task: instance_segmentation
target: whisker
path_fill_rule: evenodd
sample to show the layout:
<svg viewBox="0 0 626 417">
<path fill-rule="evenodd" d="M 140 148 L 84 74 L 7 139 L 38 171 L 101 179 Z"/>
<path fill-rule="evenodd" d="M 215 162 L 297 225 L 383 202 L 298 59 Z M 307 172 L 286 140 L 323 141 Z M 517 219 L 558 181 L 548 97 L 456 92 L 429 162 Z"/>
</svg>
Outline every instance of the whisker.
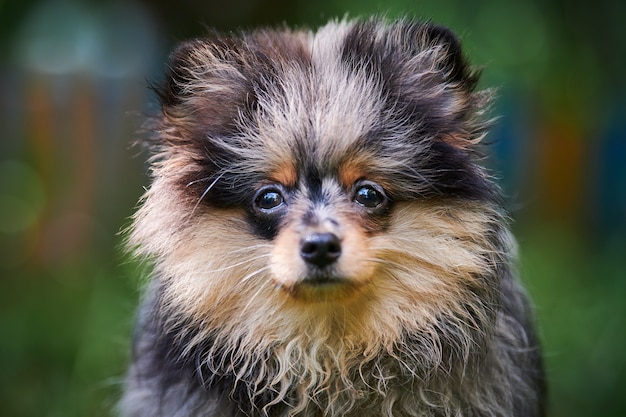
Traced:
<svg viewBox="0 0 626 417">
<path fill-rule="evenodd" d="M 257 260 L 270 257 L 270 254 L 264 254 L 249 258 L 248 258 L 236 263 L 230 265 L 215 269 L 213 269 L 209 272 L 221 272 L 247 264 Z"/>
<path fill-rule="evenodd" d="M 250 306 L 255 300 L 261 292 L 267 288 L 269 280 L 264 280 L 259 286 L 259 287 L 255 292 L 250 298 L 246 305 L 241 309 L 240 317 L 243 317 Z M 259 274 L 269 268 L 265 267 L 253 272 L 253 273 L 243 279 L 241 282 L 245 282 L 246 280 L 251 278 L 251 277 Z"/>
<path fill-rule="evenodd" d="M 226 173 L 226 171 L 223 171 L 217 176 L 205 190 L 200 197 L 191 212 L 192 216 L 195 212 L 200 203 L 208 193 L 215 185 Z M 188 186 L 193 183 L 193 182 L 188 184 Z"/>
<path fill-rule="evenodd" d="M 207 181 L 211 179 L 212 178 L 210 175 L 209 177 L 205 177 L 198 179 L 195 180 L 188 183 L 187 183 L 186 187 L 189 187 L 198 183 Z"/>
<path fill-rule="evenodd" d="M 247 253 L 251 251 L 257 249 L 261 249 L 272 248 L 275 246 L 274 245 L 267 243 L 268 244 L 262 243 L 252 245 L 233 250 L 229 253 L 236 253 L 245 252 Z"/>
<path fill-rule="evenodd" d="M 373 257 L 371 258 L 367 258 L 366 261 L 375 263 L 379 265 L 387 266 L 391 266 L 397 269 L 401 270 L 405 272 L 410 272 L 414 271 L 410 268 L 404 263 L 387 259 Z"/>
<path fill-rule="evenodd" d="M 268 266 L 264 266 L 266 267 L 260 268 L 247 275 L 243 278 L 241 279 L 240 284 L 246 282 L 255 276 L 267 270 L 269 270 L 270 267 Z"/>
</svg>

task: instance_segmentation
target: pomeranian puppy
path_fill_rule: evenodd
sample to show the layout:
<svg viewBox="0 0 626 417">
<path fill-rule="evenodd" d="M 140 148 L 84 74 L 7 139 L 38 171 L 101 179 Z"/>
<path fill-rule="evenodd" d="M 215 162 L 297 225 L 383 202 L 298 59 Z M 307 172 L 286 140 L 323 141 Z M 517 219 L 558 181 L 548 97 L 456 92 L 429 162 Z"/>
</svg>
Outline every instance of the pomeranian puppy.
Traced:
<svg viewBox="0 0 626 417">
<path fill-rule="evenodd" d="M 539 416 L 543 414 L 543 377 L 541 357 L 526 296 L 514 275 L 515 248 L 497 186 L 479 163 L 479 145 L 489 125 L 485 115 L 492 92 L 476 90 L 478 73 L 468 66 L 456 37 L 445 27 L 407 20 L 391 22 L 378 19 L 334 21 L 316 31 L 264 30 L 224 35 L 216 33 L 181 44 L 171 55 L 165 82 L 157 88 L 162 112 L 150 121 L 152 182 L 134 218 L 128 241 L 133 251 L 153 264 L 153 274 L 139 314 L 132 361 L 120 407 L 124 417 L 286 416 Z"/>
</svg>

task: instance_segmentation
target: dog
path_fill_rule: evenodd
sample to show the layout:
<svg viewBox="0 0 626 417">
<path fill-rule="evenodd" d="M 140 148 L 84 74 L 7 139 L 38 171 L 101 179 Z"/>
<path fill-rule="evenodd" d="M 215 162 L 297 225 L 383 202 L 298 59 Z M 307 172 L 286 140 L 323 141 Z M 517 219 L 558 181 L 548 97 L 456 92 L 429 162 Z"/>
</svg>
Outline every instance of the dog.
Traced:
<svg viewBox="0 0 626 417">
<path fill-rule="evenodd" d="M 152 182 L 143 197 L 127 237 L 131 252 L 150 262 L 152 271 L 138 315 L 132 358 L 120 404 L 121 415 L 128 417 L 290 416 L 473 416 L 540 417 L 544 412 L 544 371 L 529 300 L 515 273 L 515 245 L 501 192 L 483 165 L 483 140 L 492 121 L 487 115 L 494 91 L 476 89 L 480 73 L 468 64 L 458 39 L 450 30 L 427 21 L 371 19 L 332 21 L 317 30 L 263 29 L 226 34 L 214 33 L 181 44 L 171 53 L 164 81 L 156 87 L 161 113 L 147 120 Z"/>
</svg>

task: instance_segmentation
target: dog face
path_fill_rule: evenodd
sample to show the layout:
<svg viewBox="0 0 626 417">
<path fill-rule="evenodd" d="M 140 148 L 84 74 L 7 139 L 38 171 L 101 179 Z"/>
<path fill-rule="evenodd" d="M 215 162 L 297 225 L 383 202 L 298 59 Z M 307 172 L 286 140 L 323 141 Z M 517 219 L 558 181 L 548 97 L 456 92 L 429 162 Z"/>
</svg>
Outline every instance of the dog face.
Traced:
<svg viewBox="0 0 626 417">
<path fill-rule="evenodd" d="M 468 68 L 455 36 L 438 26 L 401 21 L 389 26 L 371 22 L 334 22 L 315 32 L 261 31 L 239 36 L 213 36 L 183 44 L 171 56 L 167 80 L 157 89 L 163 113 L 152 121 L 153 181 L 134 220 L 130 241 L 139 254 L 153 258 L 171 316 L 194 321 L 205 330 L 256 348 L 304 336 L 328 344 L 334 331 L 343 334 L 342 342 L 380 348 L 394 343 L 407 328 L 427 330 L 441 325 L 443 315 L 456 323 L 490 320 L 489 302 L 496 291 L 497 266 L 508 261 L 509 239 L 495 201 L 496 189 L 476 160 L 475 148 L 487 128 L 482 118 L 490 93 L 474 91 L 478 76 Z"/>
<path fill-rule="evenodd" d="M 315 32 L 273 30 L 211 36 L 182 44 L 171 56 L 166 80 L 157 88 L 162 112 L 149 121 L 152 181 L 133 220 L 128 242 L 137 254 L 154 262 L 154 275 L 141 310 L 133 361 L 122 406 L 129 415 L 185 414 L 326 416 L 542 415 L 543 392 L 541 357 L 530 321 L 526 295 L 516 282 L 512 265 L 515 250 L 495 186 L 478 162 L 477 147 L 488 125 L 483 116 L 491 93 L 475 91 L 478 75 L 467 66 L 455 37 L 448 30 L 426 23 L 399 21 L 391 23 L 376 20 L 332 22 Z"/>
</svg>

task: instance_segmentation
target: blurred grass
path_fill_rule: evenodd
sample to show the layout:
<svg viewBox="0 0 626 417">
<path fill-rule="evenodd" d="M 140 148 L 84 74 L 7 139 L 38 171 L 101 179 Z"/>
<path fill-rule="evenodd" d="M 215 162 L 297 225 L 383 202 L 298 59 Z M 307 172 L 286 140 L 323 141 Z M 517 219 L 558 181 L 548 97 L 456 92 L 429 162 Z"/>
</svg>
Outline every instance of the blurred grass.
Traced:
<svg viewBox="0 0 626 417">
<path fill-rule="evenodd" d="M 544 347 L 551 411 L 548 415 L 554 417 L 579 416 L 592 416 L 615 417 L 624 416 L 626 411 L 626 398 L 623 394 L 626 383 L 626 356 L 623 351 L 626 344 L 626 305 L 623 300 L 626 290 L 623 269 L 625 246 L 621 241 L 611 246 L 585 239 L 572 228 L 547 224 L 534 224 L 530 230 L 520 230 L 518 234 L 521 242 L 521 273 L 536 306 L 536 312 Z"/>
<path fill-rule="evenodd" d="M 3 336 L 0 353 L 0 415 L 10 417 L 35 416 L 46 417 L 112 416 L 128 356 L 133 317 L 138 295 L 139 269 L 132 263 L 91 259 L 47 270 L 24 270 L 4 280 L 0 301 L 0 332 Z M 617 245 L 612 248 L 592 245 L 569 227 L 549 225 L 517 226 L 521 244 L 521 272 L 535 303 L 546 356 L 552 417 L 593 416 L 614 417 L 623 416 L 626 405 L 623 389 L 626 385 L 626 357 L 622 349 L 626 344 L 626 304 L 622 301 L 626 291 L 626 282 L 623 278 L 623 247 Z"/>
<path fill-rule="evenodd" d="M 129 276 L 128 269 L 135 269 L 129 265 L 118 267 L 100 260 L 92 260 L 45 271 L 22 271 L 4 280 L 0 304 L 0 334 L 4 335 L 0 348 L 0 414 L 5 417 L 38 416 L 60 417 L 81 416 L 109 416 L 120 388 L 127 358 L 137 293 L 134 279 Z"/>
<path fill-rule="evenodd" d="M 0 43 L 9 52 L 0 56 L 0 119 L 3 127 L 0 145 L 0 417 L 58 417 L 111 416 L 125 370 L 139 285 L 139 269 L 115 252 L 114 234 L 124 223 L 146 180 L 141 177 L 140 159 L 131 161 L 127 144 L 138 130 L 126 113 L 142 111 L 146 100 L 144 78 L 159 80 L 167 52 L 176 41 L 203 33 L 205 25 L 225 29 L 262 25 L 321 24 L 330 17 L 374 14 L 421 16 L 448 25 L 460 35 L 474 64 L 485 65 L 484 86 L 502 86 L 496 114 L 504 116 L 493 131 L 497 167 L 515 200 L 533 202 L 515 228 L 520 244 L 522 276 L 537 306 L 537 317 L 546 355 L 551 405 L 549 417 L 626 416 L 626 267 L 626 172 L 623 164 L 626 151 L 624 112 L 626 54 L 624 48 L 626 2 L 595 2 L 528 1 L 394 0 L 320 0 L 316 2 L 277 0 L 244 0 L 230 3 L 153 1 L 101 2 L 26 0 L 0 3 Z"/>
</svg>

